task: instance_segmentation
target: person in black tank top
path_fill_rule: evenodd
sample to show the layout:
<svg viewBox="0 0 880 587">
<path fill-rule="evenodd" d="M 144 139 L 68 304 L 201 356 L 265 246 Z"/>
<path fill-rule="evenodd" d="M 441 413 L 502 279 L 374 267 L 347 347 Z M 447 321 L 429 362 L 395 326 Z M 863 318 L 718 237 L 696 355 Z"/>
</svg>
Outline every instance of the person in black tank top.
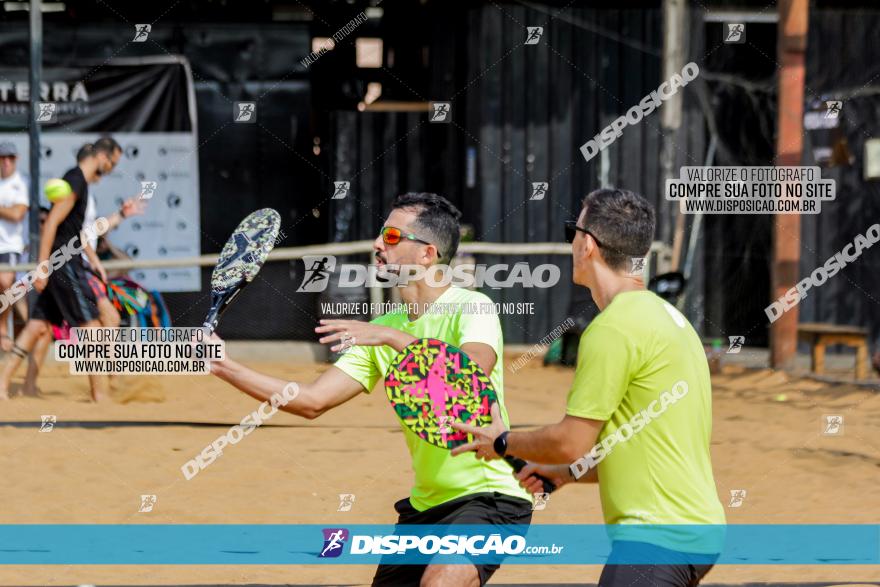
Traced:
<svg viewBox="0 0 880 587">
<path fill-rule="evenodd" d="M 108 288 L 106 276 L 101 278 L 100 264 L 97 271 L 91 264 L 92 260 L 79 254 L 78 258 L 84 269 L 81 274 L 85 289 L 97 300 L 98 320 L 103 328 L 118 328 L 121 322 L 121 315 L 107 295 Z M 82 175 L 82 191 L 74 188 L 75 193 L 84 194 L 62 224 L 57 228 L 54 250 L 58 250 L 74 238 L 76 233 L 68 230 L 64 223 L 70 221 L 74 227 L 80 222 L 80 212 L 83 218 L 83 226 L 88 229 L 88 223 L 95 223 L 97 219 L 90 217 L 88 207 L 94 200 L 88 189 L 88 183 Z M 37 378 L 52 341 L 52 334 L 48 332 L 37 341 L 30 352 L 27 373 L 20 394 L 34 397 L 38 395 Z M 127 218 L 143 214 L 146 207 L 140 195 L 124 201 L 118 211 L 104 216 L 109 225 L 108 232 L 119 226 Z M 80 174 L 82 170 L 78 167 L 69 171 L 64 178 L 73 185 L 80 185 Z M 111 147 L 116 144 L 112 138 L 104 137 L 95 143 L 93 151 L 100 151 L 105 143 Z M 93 154 L 87 145 L 82 148 L 78 157 L 78 161 Z M 88 243 L 94 249 L 99 239 L 96 238 Z M 118 159 L 119 149 L 112 148 L 105 151 L 116 151 Z M 97 181 L 100 177 L 95 176 L 91 182 Z"/>
<path fill-rule="evenodd" d="M 54 203 L 45 222 L 40 240 L 40 247 L 37 263 L 41 266 L 34 273 L 33 288 L 40 293 L 28 322 L 17 338 L 11 354 L 7 358 L 0 375 L 0 399 L 6 399 L 13 374 L 22 361 L 33 348 L 37 340 L 47 332 L 50 324 L 60 326 L 65 322 L 72 327 L 99 327 L 96 296 L 86 284 L 86 270 L 80 253 L 85 249 L 93 269 L 106 281 L 106 275 L 97 257 L 87 243 L 81 242 L 81 233 L 84 228 L 94 231 L 95 227 L 83 227 L 88 199 L 88 184 L 111 172 L 121 156 L 121 147 L 112 139 L 99 141 L 96 145 L 85 145 L 77 155 L 78 165 L 62 176 L 71 186 L 73 194 Z M 92 399 L 97 402 L 107 396 L 107 379 L 105 375 L 89 375 Z"/>
<path fill-rule="evenodd" d="M 71 210 L 57 226 L 55 237 L 52 244 L 52 250 L 59 249 L 73 238 L 79 236 L 83 228 L 88 200 L 88 183 L 82 169 L 78 166 L 71 169 L 64 174 L 63 179 L 69 183 L 75 196 L 75 201 Z"/>
</svg>

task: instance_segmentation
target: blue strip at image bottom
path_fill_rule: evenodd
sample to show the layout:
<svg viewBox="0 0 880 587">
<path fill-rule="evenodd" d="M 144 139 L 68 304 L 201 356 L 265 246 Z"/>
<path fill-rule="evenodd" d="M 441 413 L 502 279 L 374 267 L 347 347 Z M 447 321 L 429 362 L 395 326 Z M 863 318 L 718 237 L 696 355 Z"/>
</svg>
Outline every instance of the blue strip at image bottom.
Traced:
<svg viewBox="0 0 880 587">
<path fill-rule="evenodd" d="M 150 525 L 0 525 L 0 564 L 145 565 L 224 565 L 409 564 L 477 562 L 481 563 L 581 565 L 632 564 L 801 565 L 880 565 L 880 525 L 738 525 L 716 526 L 645 525 L 420 526 L 366 525 Z"/>
</svg>

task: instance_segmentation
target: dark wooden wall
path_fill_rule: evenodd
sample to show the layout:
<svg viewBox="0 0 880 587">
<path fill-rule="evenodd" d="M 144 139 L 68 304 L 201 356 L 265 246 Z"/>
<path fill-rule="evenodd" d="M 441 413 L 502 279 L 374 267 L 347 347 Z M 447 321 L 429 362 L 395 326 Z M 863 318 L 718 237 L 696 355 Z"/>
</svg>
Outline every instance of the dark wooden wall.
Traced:
<svg viewBox="0 0 880 587">
<path fill-rule="evenodd" d="M 476 240 L 495 242 L 562 242 L 562 221 L 577 218 L 582 197 L 600 185 L 600 156 L 586 163 L 578 147 L 660 84 L 661 15 L 658 7 L 635 9 L 598 9 L 571 7 L 554 18 L 559 9 L 490 3 L 457 12 L 437 12 L 431 37 L 430 72 L 424 85 L 391 67 L 381 82 L 397 99 L 452 102 L 452 124 L 428 124 L 426 114 L 336 112 L 332 114 L 333 176 L 357 178 L 351 185 L 359 201 L 342 202 L 335 208 L 332 231 L 334 239 L 364 238 L 376 234 L 391 196 L 403 191 L 433 191 L 447 196 L 465 212 L 463 222 L 474 225 Z M 587 291 L 570 285 L 571 263 L 567 256 L 481 256 L 480 263 L 555 263 L 561 267 L 561 282 L 555 288 L 484 290 L 499 302 L 534 302 L 535 314 L 503 320 L 508 342 L 532 342 L 542 338 L 569 315 L 594 313 Z M 658 206 L 658 234 L 669 231 L 668 207 L 659 192 L 660 121 L 657 112 L 630 128 L 608 149 L 608 183 L 642 193 Z M 476 150 L 476 183 L 468 187 L 466 180 L 467 149 Z M 549 193 L 542 201 L 529 201 L 532 182 L 549 181 Z M 543 37 L 537 45 L 524 45 L 527 26 L 544 26 Z M 340 217 L 353 219 L 344 232 L 338 232 Z"/>
</svg>

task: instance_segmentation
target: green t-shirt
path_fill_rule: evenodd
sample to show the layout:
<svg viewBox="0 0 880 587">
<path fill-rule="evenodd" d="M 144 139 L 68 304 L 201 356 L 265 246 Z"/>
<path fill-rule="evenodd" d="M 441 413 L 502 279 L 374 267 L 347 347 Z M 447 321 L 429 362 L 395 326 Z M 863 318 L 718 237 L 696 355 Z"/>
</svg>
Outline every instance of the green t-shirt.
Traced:
<svg viewBox="0 0 880 587">
<path fill-rule="evenodd" d="M 724 510 L 718 498 L 711 465 L 710 448 L 712 414 L 710 373 L 702 344 L 693 328 L 680 312 L 652 292 L 643 290 L 620 293 L 592 322 L 581 337 L 575 379 L 567 400 L 567 414 L 605 422 L 596 444 L 610 447 L 604 453 L 594 450 L 591 456 L 597 461 L 601 501 L 606 524 L 696 525 L 725 523 Z M 717 552 L 703 542 L 696 544 L 686 539 L 677 543 L 673 537 L 669 541 L 643 540 L 688 552 Z M 612 446 L 610 436 L 615 436 L 618 442 Z"/>
<path fill-rule="evenodd" d="M 532 496 L 519 486 L 510 466 L 502 460 L 486 462 L 477 459 L 473 452 L 453 457 L 448 449 L 439 448 L 419 438 L 401 423 L 405 439 L 411 454 L 415 480 L 410 500 L 414 508 L 421 511 L 466 495 L 485 492 L 496 492 L 530 501 Z M 497 393 L 504 420 L 508 422 L 503 396 L 503 336 L 498 316 L 488 311 L 492 300 L 481 293 L 450 286 L 435 302 L 439 311 L 422 315 L 414 321 L 410 321 L 406 311 L 390 313 L 375 319 L 372 323 L 394 328 L 420 338 L 435 338 L 460 348 L 465 343 L 484 343 L 494 349 L 497 359 L 490 378 Z M 397 353 L 393 348 L 384 346 L 354 346 L 336 362 L 335 366 L 360 383 L 368 393 L 384 378 Z M 464 304 L 464 310 L 446 313 L 446 309 L 461 309 Z"/>
</svg>

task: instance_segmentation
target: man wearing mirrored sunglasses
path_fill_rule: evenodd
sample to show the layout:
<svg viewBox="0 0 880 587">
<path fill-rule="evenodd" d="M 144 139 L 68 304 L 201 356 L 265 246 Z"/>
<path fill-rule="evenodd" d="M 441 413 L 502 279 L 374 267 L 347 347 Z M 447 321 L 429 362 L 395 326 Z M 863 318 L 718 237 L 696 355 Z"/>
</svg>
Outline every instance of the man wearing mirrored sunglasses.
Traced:
<svg viewBox="0 0 880 587">
<path fill-rule="evenodd" d="M 452 423 L 454 428 L 475 434 L 475 441 L 452 450 L 455 455 L 475 451 L 480 458 L 497 459 L 508 453 L 532 461 L 517 476 L 532 493 L 544 491 L 535 474 L 549 478 L 558 487 L 571 482 L 598 482 L 603 513 L 613 548 L 599 581 L 599 587 L 654 585 L 661 587 L 692 587 L 710 570 L 720 551 L 725 518 L 713 477 L 710 453 L 712 410 L 708 364 L 698 334 L 678 310 L 646 288 L 639 272 L 632 270 L 648 254 L 654 233 L 655 215 L 653 207 L 642 197 L 628 190 L 600 189 L 585 197 L 578 220 L 566 223 L 566 238 L 572 245 L 574 283 L 588 288 L 600 312 L 581 336 L 574 380 L 568 396 L 566 413 L 560 422 L 529 432 L 510 432 L 500 419 L 481 429 Z"/>
<path fill-rule="evenodd" d="M 407 309 L 389 313 L 369 322 L 350 320 L 322 320 L 316 331 L 323 335 L 319 342 L 333 345 L 330 350 L 341 351 L 353 344 L 341 358 L 311 384 L 299 384 L 300 394 L 280 409 L 311 419 L 364 393 L 369 393 L 383 380 L 399 351 L 419 338 L 437 338 L 462 349 L 488 373 L 498 394 L 501 419 L 507 420 L 503 394 L 503 340 L 499 317 L 491 313 L 478 314 L 462 312 L 462 308 L 486 307 L 492 300 L 483 294 L 422 278 L 409 279 L 399 290 Z M 400 425 L 411 455 L 415 481 L 409 497 L 395 503 L 399 524 L 439 525 L 456 524 L 530 524 L 532 504 L 531 495 L 520 486 L 506 463 L 481 461 L 473 455 L 453 458 L 448 450 L 423 441 L 406 426 Z M 430 268 L 449 263 L 457 251 L 460 235 L 459 212 L 447 199 L 432 193 L 409 193 L 398 196 L 373 245 L 375 262 L 380 273 L 399 275 L 405 267 Z M 476 586 L 485 584 L 499 565 L 477 561 L 473 564 L 379 565 L 373 581 L 373 585 L 414 586 Z M 212 363 L 212 373 L 262 402 L 284 389 L 288 382 L 258 373 L 231 360 Z M 424 312 L 432 304 L 446 305 L 458 311 Z"/>
</svg>

